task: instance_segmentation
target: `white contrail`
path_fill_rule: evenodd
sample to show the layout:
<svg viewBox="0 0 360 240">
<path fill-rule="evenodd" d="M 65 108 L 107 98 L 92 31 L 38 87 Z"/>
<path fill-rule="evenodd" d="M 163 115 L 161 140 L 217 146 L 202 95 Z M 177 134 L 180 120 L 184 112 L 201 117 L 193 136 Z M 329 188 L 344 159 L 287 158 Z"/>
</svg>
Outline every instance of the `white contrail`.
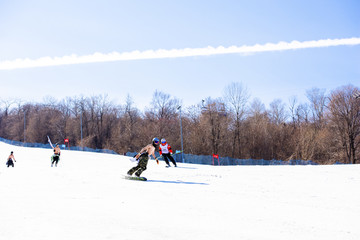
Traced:
<svg viewBox="0 0 360 240">
<path fill-rule="evenodd" d="M 165 49 L 141 51 L 123 52 L 124 53 L 114 52 L 106 54 L 100 53 L 96 53 L 89 55 L 78 56 L 74 54 L 72 55 L 60 57 L 44 57 L 36 59 L 21 59 L 9 60 L 0 62 L 0 70 L 5 70 L 40 67 L 65 65 L 87 63 L 136 60 L 149 59 L 173 58 L 199 56 L 207 56 L 219 54 L 232 54 L 236 53 L 245 55 L 247 54 L 264 52 L 275 51 L 294 50 L 298 49 L 327 47 L 345 45 L 360 45 L 360 38 L 354 38 L 330 39 L 307 41 L 300 42 L 298 41 L 273 43 L 268 43 L 261 45 L 258 44 L 250 46 L 244 45 L 239 47 L 235 46 L 225 47 L 221 46 L 217 47 L 193 48 L 176 49 L 166 50 Z"/>
</svg>

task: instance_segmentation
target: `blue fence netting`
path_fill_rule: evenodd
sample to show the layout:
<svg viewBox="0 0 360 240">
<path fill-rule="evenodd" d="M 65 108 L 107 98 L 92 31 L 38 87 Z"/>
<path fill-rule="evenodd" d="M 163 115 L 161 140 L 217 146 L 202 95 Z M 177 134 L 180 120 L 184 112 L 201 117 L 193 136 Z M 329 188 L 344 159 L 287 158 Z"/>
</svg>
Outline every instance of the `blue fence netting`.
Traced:
<svg viewBox="0 0 360 240">
<path fill-rule="evenodd" d="M 180 162 L 196 164 L 213 165 L 229 165 L 227 166 L 236 165 L 316 165 L 318 164 L 310 160 L 291 160 L 287 161 L 279 160 L 250 159 L 238 159 L 227 157 L 221 157 L 213 159 L 213 156 L 186 154 L 178 153 L 173 156 L 176 162 Z M 33 143 L 28 143 L 0 138 L 0 141 L 11 145 L 27 147 L 44 148 L 51 149 L 51 146 L 49 144 Z M 114 154 L 119 154 L 114 151 L 106 149 L 91 149 L 93 148 L 74 146 L 69 148 L 64 145 L 60 145 L 62 149 L 66 149 L 80 151 L 92 152 Z M 133 157 L 137 152 L 128 152 L 124 155 Z M 155 156 L 159 156 L 158 152 Z"/>
<path fill-rule="evenodd" d="M 212 165 L 225 165 L 229 166 L 234 165 L 316 165 L 318 164 L 310 160 L 304 161 L 306 160 L 291 160 L 287 161 L 279 160 L 275 160 L 253 159 L 238 159 L 227 157 L 221 157 L 213 159 L 213 156 L 186 154 L 180 154 L 182 153 L 173 155 L 176 162 L 180 162 L 197 164 Z M 137 152 L 127 152 L 125 156 L 129 156 L 133 157 Z M 158 153 L 154 154 L 158 157 L 159 155 Z"/>
</svg>

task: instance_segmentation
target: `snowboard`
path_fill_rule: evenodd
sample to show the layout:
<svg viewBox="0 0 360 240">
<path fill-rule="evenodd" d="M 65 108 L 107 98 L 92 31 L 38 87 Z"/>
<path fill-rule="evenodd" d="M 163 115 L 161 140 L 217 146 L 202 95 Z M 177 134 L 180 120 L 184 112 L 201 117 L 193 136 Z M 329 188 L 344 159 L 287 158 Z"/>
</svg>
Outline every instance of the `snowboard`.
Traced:
<svg viewBox="0 0 360 240">
<path fill-rule="evenodd" d="M 146 181 L 147 181 L 147 178 L 143 177 L 129 176 L 125 176 L 125 179 L 131 180 Z"/>
</svg>

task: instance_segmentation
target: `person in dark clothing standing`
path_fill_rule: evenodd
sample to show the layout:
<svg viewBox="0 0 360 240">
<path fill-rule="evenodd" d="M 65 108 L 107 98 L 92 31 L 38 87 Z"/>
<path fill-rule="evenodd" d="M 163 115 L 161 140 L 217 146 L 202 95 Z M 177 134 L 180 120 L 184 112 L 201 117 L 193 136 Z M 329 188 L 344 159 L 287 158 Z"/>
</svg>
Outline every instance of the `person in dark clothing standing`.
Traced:
<svg viewBox="0 0 360 240">
<path fill-rule="evenodd" d="M 14 160 L 16 162 L 15 158 L 13 154 L 13 152 L 12 150 L 7 160 L 7 164 L 6 162 L 7 167 L 11 166 L 14 167 Z"/>
<path fill-rule="evenodd" d="M 159 152 L 161 157 L 161 154 L 164 158 L 164 162 L 165 161 L 167 165 L 166 167 L 170 167 L 169 158 L 172 163 L 173 163 L 176 168 L 177 166 L 176 161 L 174 159 L 171 155 L 173 153 L 171 147 L 166 141 L 167 140 L 163 138 L 162 140 L 161 138 L 161 143 L 159 147 Z"/>
<path fill-rule="evenodd" d="M 130 176 L 135 173 L 135 174 L 139 178 L 142 173 L 142 172 L 146 170 L 148 161 L 149 160 L 149 156 L 152 155 L 158 163 L 158 161 L 155 155 L 155 151 L 158 145 L 159 145 L 159 141 L 158 138 L 154 138 L 152 142 L 152 144 L 149 144 L 140 150 L 140 152 L 134 157 L 139 161 L 137 165 L 129 170 L 127 173 L 128 176 Z"/>
</svg>

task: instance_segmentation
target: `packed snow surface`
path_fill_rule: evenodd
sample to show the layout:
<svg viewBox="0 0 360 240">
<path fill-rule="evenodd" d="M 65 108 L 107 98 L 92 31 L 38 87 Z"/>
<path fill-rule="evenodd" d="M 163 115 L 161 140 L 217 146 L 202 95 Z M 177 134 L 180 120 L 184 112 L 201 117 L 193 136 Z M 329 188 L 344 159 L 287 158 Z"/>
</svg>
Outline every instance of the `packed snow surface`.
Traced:
<svg viewBox="0 0 360 240">
<path fill-rule="evenodd" d="M 51 149 L 26 148 L 0 143 L 0 240 L 65 240 L 69 239 L 84 240 L 133 240 L 155 240 L 159 239 L 174 240 L 202 239 L 211 240 L 245 239 L 304 240 L 315 239 L 360 240 L 360 165 L 304 166 L 210 166 L 179 163 L 177 168 L 165 168 L 165 164 L 162 160 L 158 166 L 154 160 L 149 161 L 148 168 L 142 175 L 148 178 L 147 182 L 128 180 L 124 179 L 124 175 L 135 163 L 131 162 L 128 157 L 116 155 L 63 150 L 58 167 L 50 167 Z M 10 151 L 14 151 L 16 160 L 14 168 L 7 168 L 5 164 Z"/>
</svg>

